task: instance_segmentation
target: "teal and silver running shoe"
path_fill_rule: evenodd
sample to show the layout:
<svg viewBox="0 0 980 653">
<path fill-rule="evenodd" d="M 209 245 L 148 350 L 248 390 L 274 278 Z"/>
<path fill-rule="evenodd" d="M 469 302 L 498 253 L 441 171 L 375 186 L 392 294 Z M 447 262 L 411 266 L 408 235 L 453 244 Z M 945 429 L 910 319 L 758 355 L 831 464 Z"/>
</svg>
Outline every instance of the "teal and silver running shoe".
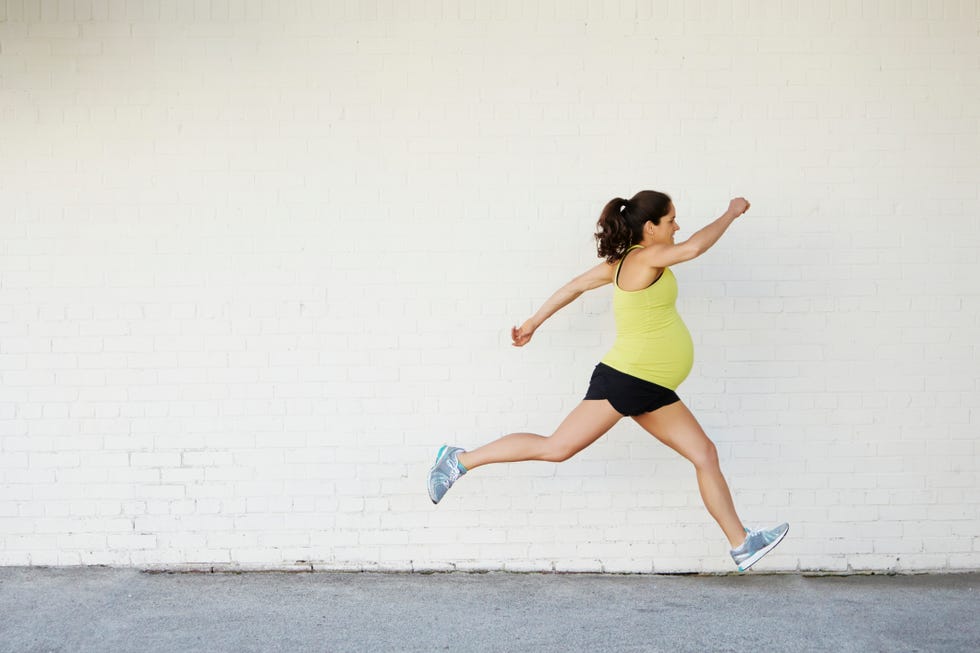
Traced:
<svg viewBox="0 0 980 653">
<path fill-rule="evenodd" d="M 438 503 L 457 479 L 466 473 L 457 460 L 458 453 L 466 451 L 461 448 L 444 445 L 438 451 L 435 462 L 430 470 L 428 480 L 428 490 L 430 498 L 434 504 Z"/>
<path fill-rule="evenodd" d="M 731 550 L 731 555 L 740 572 L 744 572 L 774 548 L 787 534 L 789 526 L 786 522 L 771 529 L 748 531 L 745 541 L 738 548 Z"/>
</svg>

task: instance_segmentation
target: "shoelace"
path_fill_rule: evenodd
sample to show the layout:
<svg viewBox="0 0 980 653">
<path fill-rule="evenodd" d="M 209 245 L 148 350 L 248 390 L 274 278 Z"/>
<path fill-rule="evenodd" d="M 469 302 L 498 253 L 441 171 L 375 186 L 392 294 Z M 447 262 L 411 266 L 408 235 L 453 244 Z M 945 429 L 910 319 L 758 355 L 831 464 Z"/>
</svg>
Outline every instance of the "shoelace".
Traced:
<svg viewBox="0 0 980 653">
<path fill-rule="evenodd" d="M 446 460 L 448 464 L 450 462 L 447 478 L 447 483 L 450 484 L 455 482 L 460 476 L 460 472 L 457 466 L 451 456 L 448 456 Z"/>
<path fill-rule="evenodd" d="M 763 535 L 763 529 L 756 530 L 751 530 L 747 531 L 746 539 L 742 545 L 751 549 L 761 539 L 762 544 L 766 544 L 766 539 Z"/>
</svg>

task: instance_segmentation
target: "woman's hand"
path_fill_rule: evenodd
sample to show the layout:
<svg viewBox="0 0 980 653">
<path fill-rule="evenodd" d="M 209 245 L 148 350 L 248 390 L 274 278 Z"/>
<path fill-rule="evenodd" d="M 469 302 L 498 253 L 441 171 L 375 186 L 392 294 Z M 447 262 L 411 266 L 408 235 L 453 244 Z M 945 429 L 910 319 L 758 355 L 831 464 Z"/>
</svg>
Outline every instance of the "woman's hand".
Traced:
<svg viewBox="0 0 980 653">
<path fill-rule="evenodd" d="M 512 345 L 518 347 L 523 346 L 529 342 L 536 328 L 529 320 L 519 327 L 516 326 L 512 327 Z"/>
<path fill-rule="evenodd" d="M 737 218 L 748 210 L 751 205 L 745 198 L 740 197 L 731 200 L 728 211 L 733 217 Z"/>
</svg>

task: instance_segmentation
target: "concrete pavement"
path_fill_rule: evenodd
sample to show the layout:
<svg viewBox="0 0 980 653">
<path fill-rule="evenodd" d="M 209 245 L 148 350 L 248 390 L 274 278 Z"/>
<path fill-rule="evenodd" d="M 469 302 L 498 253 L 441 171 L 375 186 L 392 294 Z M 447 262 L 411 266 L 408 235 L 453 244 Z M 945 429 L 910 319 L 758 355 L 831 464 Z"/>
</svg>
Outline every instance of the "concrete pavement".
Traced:
<svg viewBox="0 0 980 653">
<path fill-rule="evenodd" d="M 724 651 L 980 651 L 980 574 L 820 577 L 793 575 L 687 576 L 476 573 L 414 574 L 354 573 L 146 573 L 130 569 L 80 568 L 0 568 L 0 651 L 22 653 L 60 652 L 309 651 Z"/>
</svg>

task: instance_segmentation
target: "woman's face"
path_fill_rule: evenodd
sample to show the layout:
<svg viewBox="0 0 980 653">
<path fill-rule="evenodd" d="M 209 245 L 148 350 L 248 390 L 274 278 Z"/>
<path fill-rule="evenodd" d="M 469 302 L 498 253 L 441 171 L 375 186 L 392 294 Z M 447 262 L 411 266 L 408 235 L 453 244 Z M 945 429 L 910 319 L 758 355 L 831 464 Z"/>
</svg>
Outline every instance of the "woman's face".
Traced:
<svg viewBox="0 0 980 653">
<path fill-rule="evenodd" d="M 661 218 L 659 225 L 654 225 L 651 220 L 649 224 L 652 229 L 653 240 L 657 243 L 670 244 L 674 244 L 674 234 L 679 231 L 679 227 L 676 221 L 676 210 L 671 202 L 667 215 Z"/>
</svg>

